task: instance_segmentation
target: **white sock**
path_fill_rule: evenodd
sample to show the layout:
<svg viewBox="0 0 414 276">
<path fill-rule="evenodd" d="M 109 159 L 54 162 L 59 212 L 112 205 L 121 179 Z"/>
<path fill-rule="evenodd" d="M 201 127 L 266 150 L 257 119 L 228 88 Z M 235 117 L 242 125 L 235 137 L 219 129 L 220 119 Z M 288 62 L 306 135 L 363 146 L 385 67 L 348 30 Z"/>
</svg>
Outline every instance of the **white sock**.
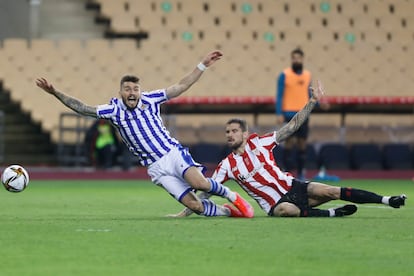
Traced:
<svg viewBox="0 0 414 276">
<path fill-rule="evenodd" d="M 234 192 L 229 189 L 228 188 L 227 197 L 229 201 L 230 199 L 230 202 L 234 202 L 235 201 L 237 197 L 235 192 Z"/>
<path fill-rule="evenodd" d="M 204 209 L 204 210 L 202 213 L 202 215 L 207 216 L 229 216 L 229 210 L 223 206 L 217 205 L 212 201 L 208 199 L 203 199 L 202 202 Z"/>
<path fill-rule="evenodd" d="M 330 208 L 328 209 L 329 213 L 330 218 L 331 217 L 335 217 L 335 208 Z"/>
<path fill-rule="evenodd" d="M 383 196 L 382 199 L 382 203 L 386 205 L 389 205 L 389 202 L 390 196 Z"/>
<path fill-rule="evenodd" d="M 219 207 L 216 209 L 221 210 L 218 212 L 220 212 L 219 216 L 230 216 L 231 213 L 229 209 L 223 206 L 218 205 L 217 207 Z"/>
</svg>

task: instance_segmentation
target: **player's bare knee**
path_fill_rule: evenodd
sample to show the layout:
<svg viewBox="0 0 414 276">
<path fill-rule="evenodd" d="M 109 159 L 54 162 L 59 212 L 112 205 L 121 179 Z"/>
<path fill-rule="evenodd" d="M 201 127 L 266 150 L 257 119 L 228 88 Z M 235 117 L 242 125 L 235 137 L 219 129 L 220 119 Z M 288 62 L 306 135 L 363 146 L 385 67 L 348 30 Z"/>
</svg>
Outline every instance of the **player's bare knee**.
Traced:
<svg viewBox="0 0 414 276">
<path fill-rule="evenodd" d="M 308 193 L 310 198 L 317 198 L 325 200 L 330 200 L 339 199 L 340 195 L 340 188 L 338 187 L 328 185 L 316 182 L 312 182 L 308 184 Z"/>
<path fill-rule="evenodd" d="M 193 184 L 197 187 L 193 187 L 196 188 L 198 190 L 209 191 L 210 189 L 211 184 L 210 183 L 207 179 L 203 178 L 205 179 L 200 179 Z"/>
<path fill-rule="evenodd" d="M 188 169 L 185 174 L 184 177 L 189 184 L 194 188 L 198 190 L 208 191 L 210 187 L 210 184 L 208 180 L 201 174 L 199 170 L 194 167 L 192 167 Z"/>
<path fill-rule="evenodd" d="M 327 197 L 329 197 L 331 199 L 339 199 L 340 197 L 340 189 L 339 187 L 329 186 L 328 187 L 326 190 Z"/>
<path fill-rule="evenodd" d="M 295 205 L 291 203 L 285 202 L 280 204 L 274 209 L 273 216 L 284 217 L 296 217 L 300 216 L 300 209 Z"/>
</svg>

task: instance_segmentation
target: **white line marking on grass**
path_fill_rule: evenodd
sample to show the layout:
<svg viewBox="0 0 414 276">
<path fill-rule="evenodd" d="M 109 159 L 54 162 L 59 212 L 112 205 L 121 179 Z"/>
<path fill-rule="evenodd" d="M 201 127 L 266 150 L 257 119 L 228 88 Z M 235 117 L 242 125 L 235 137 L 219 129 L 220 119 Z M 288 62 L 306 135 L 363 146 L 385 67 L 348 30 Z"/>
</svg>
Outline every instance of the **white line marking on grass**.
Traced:
<svg viewBox="0 0 414 276">
<path fill-rule="evenodd" d="M 399 209 L 397 208 L 393 208 L 389 206 L 385 205 L 373 205 L 359 204 L 350 202 L 350 203 L 347 204 L 355 204 L 359 207 L 357 208 L 363 208 L 380 209 Z M 328 207 L 339 207 L 345 205 L 343 204 L 338 204 L 328 203 L 324 205 Z M 401 209 L 411 209 L 411 207 L 409 206 L 401 206 Z"/>
<path fill-rule="evenodd" d="M 380 209 L 389 209 L 391 208 L 392 210 L 392 207 L 388 206 L 376 206 L 362 205 L 363 206 L 359 205 L 357 206 L 360 207 L 365 208 Z"/>
<path fill-rule="evenodd" d="M 113 230 L 109 229 L 95 229 L 91 228 L 85 229 L 80 228 L 75 230 L 77 232 L 110 232 Z"/>
</svg>

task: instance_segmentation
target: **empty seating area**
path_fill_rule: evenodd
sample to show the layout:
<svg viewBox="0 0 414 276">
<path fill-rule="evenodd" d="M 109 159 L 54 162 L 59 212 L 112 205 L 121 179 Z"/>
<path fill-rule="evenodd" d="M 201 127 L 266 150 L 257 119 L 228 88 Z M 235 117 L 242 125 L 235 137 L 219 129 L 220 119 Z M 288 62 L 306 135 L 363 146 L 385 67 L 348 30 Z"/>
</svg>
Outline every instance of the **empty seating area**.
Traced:
<svg viewBox="0 0 414 276">
<path fill-rule="evenodd" d="M 29 41 L 22 39 L 6 39 L 3 43 L 0 53 L 1 64 L 0 75 L 4 88 L 11 92 L 11 98 L 21 104 L 23 110 L 31 113 L 33 119 L 42 123 L 44 129 L 52 133 L 53 140 L 58 140 L 58 126 L 60 113 L 69 111 L 66 107 L 60 104 L 49 95 L 37 88 L 34 80 L 39 77 L 45 77 L 59 90 L 66 92 L 92 105 L 101 104 L 116 96 L 119 88 L 119 81 L 122 75 L 129 73 L 136 72 L 135 67 L 138 58 L 136 42 L 131 40 L 126 41 L 92 40 L 84 42 L 79 40 L 68 40 L 54 41 L 41 39 Z"/>
<path fill-rule="evenodd" d="M 403 0 L 370 2 L 365 0 L 336 1 L 285 1 L 263 0 L 240 1 L 230 0 L 157 0 L 142 1 L 135 0 L 89 0 L 100 7 L 100 16 L 109 19 L 111 32 L 126 33 L 147 32 L 148 38 L 142 40 L 124 39 L 60 40 L 33 39 L 28 41 L 21 39 L 7 39 L 3 41 L 0 50 L 0 78 L 15 100 L 50 132 L 54 141 L 58 139 L 59 114 L 69 110 L 35 87 L 35 78 L 45 76 L 60 90 L 67 92 L 92 105 L 99 104 L 117 95 L 120 78 L 126 74 L 136 74 L 141 78 L 143 90 L 167 87 L 192 69 L 209 50 L 219 49 L 224 52 L 223 60 L 208 70 L 186 95 L 195 96 L 275 96 L 276 79 L 281 70 L 290 65 L 289 55 L 292 49 L 299 46 L 305 51 L 305 65 L 313 74 L 314 78 L 323 80 L 329 96 L 412 96 L 414 89 L 414 66 L 409 57 L 414 55 L 414 15 L 410 11 L 414 10 L 414 1 Z M 412 138 L 413 120 L 412 115 L 346 115 L 346 131 L 338 132 L 342 125 L 340 114 L 312 116 L 311 122 L 312 128 L 310 140 L 313 144 L 331 142 L 354 143 L 367 142 L 367 136 L 375 143 L 404 142 Z M 218 116 L 212 125 L 212 116 L 196 115 L 189 119 L 178 115 L 171 123 L 176 136 L 188 144 L 198 141 L 221 143 L 222 128 L 217 126 L 232 115 Z M 274 117 L 270 115 L 259 115 L 257 126 L 252 114 L 245 114 L 246 120 L 260 132 L 273 129 Z"/>
<path fill-rule="evenodd" d="M 150 1 L 128 0 L 122 1 L 94 0 L 101 8 L 101 15 L 110 19 L 112 31 L 121 33 L 126 31 L 116 25 L 118 21 L 128 21 L 130 25 L 126 29 L 148 33 L 149 38 L 141 42 L 144 50 L 147 46 L 155 51 L 173 52 L 177 49 L 181 49 L 180 53 L 203 53 L 211 49 L 217 48 L 224 51 L 226 63 L 217 68 L 220 75 L 230 75 L 226 77 L 215 77 L 222 85 L 224 81 L 229 88 L 236 87 L 239 94 L 248 94 L 251 89 L 243 89 L 246 85 L 239 84 L 240 78 L 233 80 L 235 75 L 243 75 L 246 80 L 254 81 L 257 93 L 268 95 L 272 95 L 274 88 L 274 79 L 280 70 L 289 65 L 289 52 L 296 46 L 302 47 L 306 54 L 306 66 L 317 76 L 323 79 L 328 90 L 333 95 L 388 95 L 397 90 L 399 95 L 410 95 L 414 84 L 411 74 L 414 70 L 407 57 L 413 53 L 414 33 L 414 17 L 406 10 L 414 10 L 414 2 L 404 0 L 371 2 L 362 0 L 346 1 L 284 1 L 262 0 L 243 1 L 225 0 L 154 0 Z"/>
<path fill-rule="evenodd" d="M 307 169 L 312 170 L 318 169 L 322 166 L 329 170 L 384 170 L 412 170 L 414 167 L 414 153 L 413 149 L 409 144 L 403 143 L 389 143 L 381 145 L 370 143 L 362 143 L 347 145 L 335 143 L 327 143 L 319 147 L 308 145 L 306 165 Z M 283 169 L 283 155 L 284 153 L 283 146 L 274 148 L 274 154 L 277 162 Z"/>
<path fill-rule="evenodd" d="M 347 145 L 336 143 L 326 143 L 319 147 L 314 145 L 308 145 L 306 153 L 306 168 L 309 170 L 317 170 L 323 167 L 329 170 L 409 170 L 414 169 L 414 148 L 406 143 L 389 143 L 381 145 L 370 143 L 360 143 Z M 210 143 L 203 142 L 190 146 L 190 150 L 195 160 L 204 164 L 216 164 L 229 154 L 231 150 L 222 144 Z M 284 152 L 283 144 L 274 148 L 273 151 L 276 163 L 282 168 L 284 168 L 283 158 Z M 291 154 L 297 153 L 294 149 Z"/>
</svg>

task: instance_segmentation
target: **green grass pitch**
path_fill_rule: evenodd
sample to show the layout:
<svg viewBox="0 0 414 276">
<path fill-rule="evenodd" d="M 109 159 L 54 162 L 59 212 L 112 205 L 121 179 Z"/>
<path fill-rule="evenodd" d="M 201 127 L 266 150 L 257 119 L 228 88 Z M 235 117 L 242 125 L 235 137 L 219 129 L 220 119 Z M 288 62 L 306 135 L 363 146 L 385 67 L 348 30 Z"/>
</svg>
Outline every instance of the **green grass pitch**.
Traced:
<svg viewBox="0 0 414 276">
<path fill-rule="evenodd" d="M 193 216 L 183 219 L 165 218 L 166 214 L 181 211 L 181 206 L 160 188 L 146 181 L 72 181 L 32 181 L 25 192 L 17 194 L 10 193 L 3 189 L 0 193 L 0 250 L 1 254 L 0 275 L 252 275 L 414 275 L 414 182 L 398 180 L 351 180 L 339 182 L 340 186 L 351 186 L 386 194 L 406 193 L 408 198 L 406 207 L 399 209 L 376 205 L 360 205 L 357 214 L 344 218 L 268 218 L 251 199 L 257 215 L 254 219 L 208 218 Z M 339 201 L 323 206 L 330 207 L 343 204 Z M 233 182 L 230 186 L 245 195 Z M 216 199 L 220 204 L 225 202 L 221 199 Z"/>
</svg>

